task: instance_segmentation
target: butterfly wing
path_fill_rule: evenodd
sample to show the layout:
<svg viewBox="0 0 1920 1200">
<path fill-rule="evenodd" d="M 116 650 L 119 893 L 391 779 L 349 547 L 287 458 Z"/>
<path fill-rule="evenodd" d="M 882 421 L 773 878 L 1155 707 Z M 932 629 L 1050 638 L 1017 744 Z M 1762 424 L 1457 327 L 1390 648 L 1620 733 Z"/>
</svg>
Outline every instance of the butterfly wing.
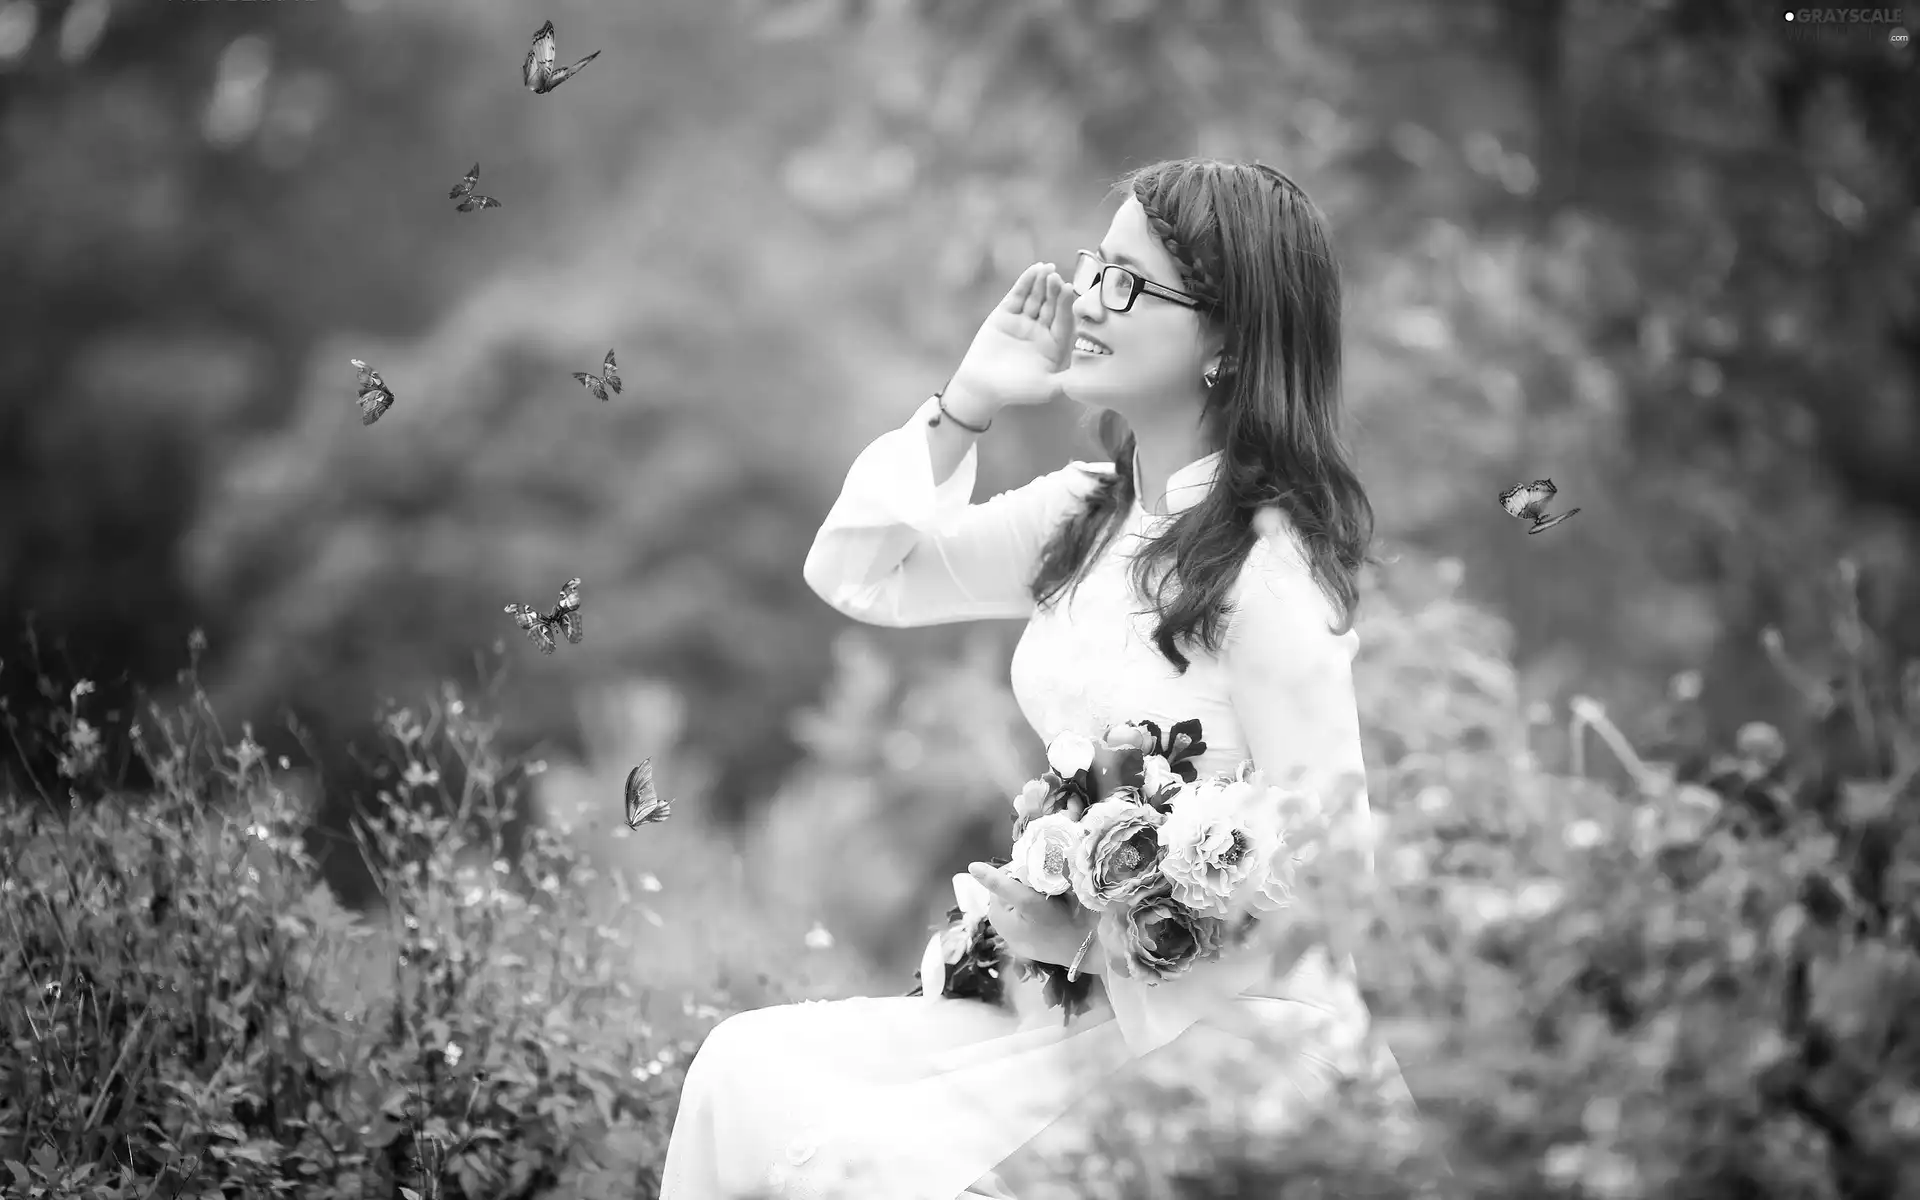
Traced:
<svg viewBox="0 0 1920 1200">
<path fill-rule="evenodd" d="M 616 394 L 621 393 L 622 387 L 613 350 L 609 349 L 603 363 L 603 374 L 605 385 Z"/>
<path fill-rule="evenodd" d="M 568 581 L 561 593 L 558 605 L 548 618 L 549 622 L 559 627 L 569 643 L 579 644 L 584 636 L 583 615 L 581 609 L 581 579 L 576 577 Z"/>
<path fill-rule="evenodd" d="M 496 199 L 481 195 L 473 195 L 465 199 L 456 207 L 459 212 L 470 212 L 482 209 L 501 207 L 501 203 Z"/>
<path fill-rule="evenodd" d="M 596 51 L 581 60 L 569 66 L 552 71 L 545 84 L 544 91 L 551 91 L 576 74 L 586 65 L 598 56 L 601 51 Z"/>
<path fill-rule="evenodd" d="M 1527 502 L 1524 494 L 1526 489 L 1521 485 L 1517 484 L 1500 493 L 1498 499 L 1503 509 L 1511 515 L 1517 517 L 1521 517 Z"/>
<path fill-rule="evenodd" d="M 359 371 L 358 390 L 358 404 L 363 425 L 370 425 L 379 419 L 394 402 L 394 395 L 378 373 L 361 360 L 349 360 Z"/>
<path fill-rule="evenodd" d="M 665 821 L 670 815 L 670 803 L 659 800 L 652 775 L 650 756 L 632 769 L 625 783 L 625 822 L 630 829 L 637 829 L 644 824 Z"/>
<path fill-rule="evenodd" d="M 359 394 L 358 401 L 363 426 L 372 425 L 393 405 L 394 397 L 391 391 L 382 386 Z"/>
<path fill-rule="evenodd" d="M 555 641 L 548 619 L 531 608 L 515 604 L 507 604 L 503 611 L 514 617 L 516 624 L 544 654 L 554 653 Z"/>
<path fill-rule="evenodd" d="M 1577 507 L 1557 516 L 1537 520 L 1533 527 L 1528 530 L 1529 535 L 1542 533 L 1577 514 L 1581 509 Z"/>
<path fill-rule="evenodd" d="M 548 77 L 555 59 L 554 28 L 549 20 L 534 34 L 523 67 L 523 79 L 526 86 L 538 93 L 548 89 Z"/>
<path fill-rule="evenodd" d="M 579 372 L 573 372 L 572 377 L 578 381 L 599 399 L 605 402 L 608 398 L 605 387 L 600 379 L 590 374 Z"/>
<path fill-rule="evenodd" d="M 460 199 L 472 194 L 477 184 L 480 164 L 476 163 L 463 179 L 450 190 L 448 199 Z"/>
</svg>

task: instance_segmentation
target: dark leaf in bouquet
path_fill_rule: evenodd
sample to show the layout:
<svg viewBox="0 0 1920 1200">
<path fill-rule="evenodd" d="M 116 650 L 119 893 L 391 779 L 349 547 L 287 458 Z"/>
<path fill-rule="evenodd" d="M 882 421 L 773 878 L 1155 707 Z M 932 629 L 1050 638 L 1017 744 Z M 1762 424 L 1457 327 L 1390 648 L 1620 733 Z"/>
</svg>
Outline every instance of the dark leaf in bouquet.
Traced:
<svg viewBox="0 0 1920 1200">
<path fill-rule="evenodd" d="M 1031 979 L 1037 976 L 1043 978 L 1042 997 L 1046 1006 L 1063 1008 L 1063 1024 L 1088 1011 L 1091 1006 L 1089 999 L 1094 976 L 1083 975 L 1069 983 L 1067 978 L 1068 968 L 1059 965 L 1020 959 L 1019 968 L 1022 979 Z"/>
<path fill-rule="evenodd" d="M 1207 748 L 1202 736 L 1202 725 L 1196 718 L 1177 722 L 1168 732 L 1162 755 L 1176 774 L 1186 783 L 1196 782 L 1197 768 L 1194 761 L 1204 754 Z"/>
</svg>

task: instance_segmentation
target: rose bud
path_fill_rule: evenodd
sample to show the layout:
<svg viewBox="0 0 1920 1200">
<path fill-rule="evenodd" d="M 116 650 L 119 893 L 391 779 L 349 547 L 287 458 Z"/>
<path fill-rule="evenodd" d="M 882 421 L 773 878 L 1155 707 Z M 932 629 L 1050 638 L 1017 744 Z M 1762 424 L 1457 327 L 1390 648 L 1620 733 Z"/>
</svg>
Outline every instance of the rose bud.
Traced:
<svg viewBox="0 0 1920 1200">
<path fill-rule="evenodd" d="M 1017 814 L 1022 818 L 1031 819 L 1042 814 L 1051 790 L 1045 783 L 1039 780 L 1031 780 L 1013 798 L 1013 804 Z"/>
</svg>

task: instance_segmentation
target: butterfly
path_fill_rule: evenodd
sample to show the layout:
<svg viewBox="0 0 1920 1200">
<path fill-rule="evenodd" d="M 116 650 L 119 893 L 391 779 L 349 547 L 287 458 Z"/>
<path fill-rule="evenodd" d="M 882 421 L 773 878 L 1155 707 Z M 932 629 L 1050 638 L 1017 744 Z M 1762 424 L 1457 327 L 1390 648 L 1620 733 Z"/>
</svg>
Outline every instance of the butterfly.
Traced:
<svg viewBox="0 0 1920 1200">
<path fill-rule="evenodd" d="M 457 205 L 457 211 L 468 212 L 491 207 L 501 207 L 501 203 L 496 199 L 475 192 L 481 166 L 476 162 L 464 178 L 449 191 L 449 198 L 462 201 Z"/>
<path fill-rule="evenodd" d="M 622 391 L 622 385 L 615 360 L 614 351 L 610 349 L 604 359 L 602 376 L 573 371 L 572 376 L 603 402 L 609 401 L 608 390 L 617 395 Z"/>
<path fill-rule="evenodd" d="M 358 399 L 363 425 L 370 425 L 379 419 L 395 401 L 394 393 L 387 387 L 379 373 L 362 360 L 350 359 L 351 364 L 358 369 L 359 375 L 358 383 L 359 395 Z"/>
<path fill-rule="evenodd" d="M 561 592 L 558 605 L 549 613 L 543 615 L 533 608 L 509 603 L 503 610 L 514 618 L 517 624 L 543 653 L 551 655 L 556 649 L 555 628 L 559 629 L 569 643 L 579 644 L 583 637 L 583 623 L 581 609 L 581 579 L 577 577 L 568 581 Z"/>
<path fill-rule="evenodd" d="M 547 20 L 534 35 L 523 66 L 523 77 L 526 86 L 536 94 L 544 94 L 553 90 L 598 56 L 600 51 L 596 51 L 570 66 L 554 68 L 556 53 L 553 23 Z"/>
<path fill-rule="evenodd" d="M 1544 507 L 1557 493 L 1557 489 L 1550 479 L 1540 479 L 1524 485 L 1516 485 L 1500 494 L 1499 502 L 1508 513 L 1517 518 L 1530 520 L 1534 523 L 1527 533 L 1538 534 L 1562 522 L 1582 510 L 1576 507 L 1556 517 L 1546 517 Z"/>
<path fill-rule="evenodd" d="M 664 822 L 670 815 L 672 802 L 660 800 L 654 785 L 650 756 L 632 769 L 625 782 L 625 821 L 628 828 L 635 830 L 648 823 Z"/>
</svg>

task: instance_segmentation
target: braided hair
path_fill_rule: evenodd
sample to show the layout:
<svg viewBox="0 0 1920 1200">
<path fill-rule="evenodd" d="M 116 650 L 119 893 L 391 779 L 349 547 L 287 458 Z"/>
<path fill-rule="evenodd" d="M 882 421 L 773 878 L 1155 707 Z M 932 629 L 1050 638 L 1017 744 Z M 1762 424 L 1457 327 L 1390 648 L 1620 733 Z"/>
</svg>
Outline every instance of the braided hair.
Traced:
<svg viewBox="0 0 1920 1200">
<path fill-rule="evenodd" d="M 1202 416 L 1223 451 L 1220 473 L 1204 500 L 1182 512 L 1132 560 L 1133 582 L 1158 613 L 1155 648 L 1183 674 L 1190 664 L 1182 644 L 1219 651 L 1234 583 L 1256 541 L 1253 514 L 1271 504 L 1286 513 L 1302 541 L 1315 579 L 1339 613 L 1339 633 L 1351 628 L 1358 603 L 1358 571 L 1368 557 L 1374 514 L 1339 438 L 1340 287 L 1323 215 L 1291 178 L 1267 165 L 1182 158 L 1133 170 L 1117 184 L 1139 202 L 1151 230 L 1179 266 L 1181 289 L 1199 301 L 1225 341 L 1218 382 L 1208 391 Z M 1100 412 L 1095 435 L 1117 468 L 1055 532 L 1042 552 L 1031 590 L 1037 604 L 1048 605 L 1075 586 L 1115 537 L 1135 498 L 1134 437 L 1117 411 Z"/>
</svg>

